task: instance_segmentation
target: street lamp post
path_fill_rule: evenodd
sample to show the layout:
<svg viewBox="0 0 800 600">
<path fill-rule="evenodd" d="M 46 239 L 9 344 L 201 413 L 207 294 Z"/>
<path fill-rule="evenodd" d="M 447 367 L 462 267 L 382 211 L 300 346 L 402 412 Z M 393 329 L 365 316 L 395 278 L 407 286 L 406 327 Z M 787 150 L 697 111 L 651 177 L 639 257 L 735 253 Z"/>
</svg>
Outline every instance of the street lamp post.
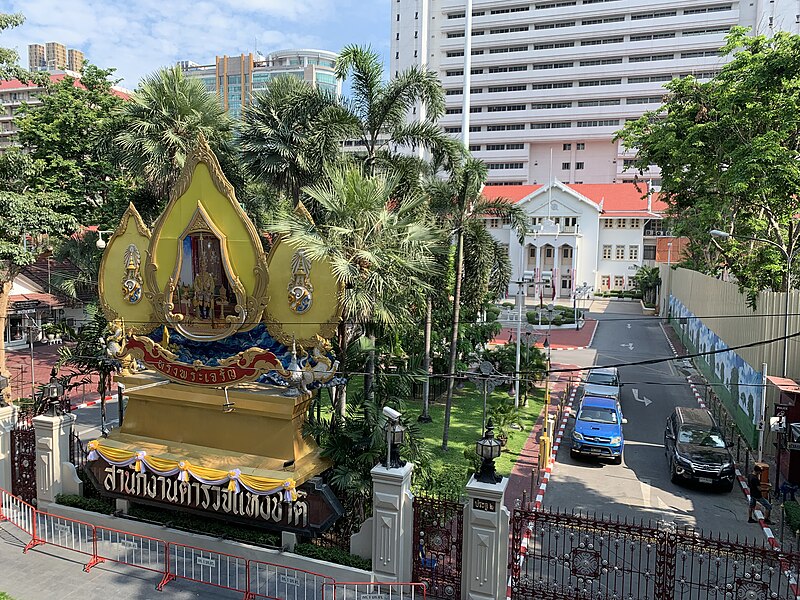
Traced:
<svg viewBox="0 0 800 600">
<path fill-rule="evenodd" d="M 755 241 L 768 244 L 778 249 L 783 255 L 786 262 L 784 275 L 786 283 L 784 310 L 783 358 L 782 363 L 782 376 L 787 377 L 788 357 L 788 347 L 790 306 L 790 292 L 792 288 L 791 271 L 796 245 L 794 245 L 790 253 L 779 244 L 769 239 L 735 235 L 719 230 L 713 229 L 708 232 L 712 237 L 720 239 L 727 239 L 731 238 L 743 240 Z"/>
<path fill-rule="evenodd" d="M 667 245 L 668 249 L 668 259 L 667 263 L 668 269 L 667 273 L 668 279 L 667 286 L 666 301 L 666 305 L 664 313 L 667 315 L 667 322 L 669 322 L 671 303 L 670 305 L 671 285 L 672 274 L 671 265 L 671 254 L 673 242 L 669 241 Z"/>
<path fill-rule="evenodd" d="M 532 280 L 523 274 L 522 280 L 514 282 L 518 285 L 517 296 L 518 313 L 517 318 L 516 349 L 515 365 L 516 367 L 515 393 L 515 407 L 519 407 L 520 387 L 521 339 L 523 311 L 526 296 L 525 287 Z"/>
<path fill-rule="evenodd" d="M 492 363 L 488 361 L 482 361 L 479 365 L 477 370 L 468 374 L 469 380 L 473 383 L 482 382 L 483 400 L 483 414 L 481 431 L 485 431 L 487 418 L 487 404 L 488 396 L 501 382 L 506 381 L 506 377 L 501 373 L 497 371 Z"/>
</svg>

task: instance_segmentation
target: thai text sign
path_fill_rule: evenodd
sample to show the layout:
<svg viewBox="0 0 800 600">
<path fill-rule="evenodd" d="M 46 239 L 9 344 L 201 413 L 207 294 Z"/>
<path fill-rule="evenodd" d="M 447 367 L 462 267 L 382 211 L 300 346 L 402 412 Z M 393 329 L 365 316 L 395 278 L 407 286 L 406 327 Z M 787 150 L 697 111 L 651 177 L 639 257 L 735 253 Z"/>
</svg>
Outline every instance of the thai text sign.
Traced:
<svg viewBox="0 0 800 600">
<path fill-rule="evenodd" d="M 99 459 L 89 464 L 93 482 L 101 494 L 169 508 L 175 508 L 241 522 L 269 529 L 312 535 L 324 532 L 344 513 L 339 503 L 328 486 L 316 480 L 311 480 L 298 488 L 298 499 L 293 502 L 285 502 L 281 494 L 262 495 L 254 494 L 242 488 L 237 492 L 228 490 L 227 485 L 209 485 L 195 481 L 183 482 L 178 480 L 177 475 L 165 477 L 148 472 L 137 472 L 129 467 L 117 467 Z"/>
</svg>

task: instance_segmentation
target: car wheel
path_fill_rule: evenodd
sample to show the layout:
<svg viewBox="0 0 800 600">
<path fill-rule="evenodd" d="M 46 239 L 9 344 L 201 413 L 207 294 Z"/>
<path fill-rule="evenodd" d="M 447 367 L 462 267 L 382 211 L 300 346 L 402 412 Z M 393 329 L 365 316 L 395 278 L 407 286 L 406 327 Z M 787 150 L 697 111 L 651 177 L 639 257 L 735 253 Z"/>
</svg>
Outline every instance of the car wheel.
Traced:
<svg viewBox="0 0 800 600">
<path fill-rule="evenodd" d="M 670 464 L 670 478 L 672 483 L 677 484 L 679 483 L 680 479 L 676 472 L 675 471 L 674 465 L 671 461 Z"/>
<path fill-rule="evenodd" d="M 719 488 L 721 492 L 726 493 L 728 493 L 732 491 L 734 486 L 734 482 L 732 480 L 731 482 L 727 482 L 720 484 Z"/>
<path fill-rule="evenodd" d="M 617 465 L 621 465 L 622 464 L 622 460 L 623 458 L 621 453 L 619 456 L 612 459 L 613 464 Z"/>
<path fill-rule="evenodd" d="M 572 459 L 577 460 L 579 456 L 579 452 L 578 454 L 572 447 L 570 450 L 570 455 Z"/>
</svg>

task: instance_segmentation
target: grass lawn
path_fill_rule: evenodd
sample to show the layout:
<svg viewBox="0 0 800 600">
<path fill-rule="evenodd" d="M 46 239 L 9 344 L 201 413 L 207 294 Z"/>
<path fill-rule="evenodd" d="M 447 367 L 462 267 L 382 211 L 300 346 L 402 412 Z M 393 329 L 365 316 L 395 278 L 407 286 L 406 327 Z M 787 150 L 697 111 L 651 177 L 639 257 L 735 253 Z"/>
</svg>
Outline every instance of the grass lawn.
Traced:
<svg viewBox="0 0 800 600">
<path fill-rule="evenodd" d="M 0 600 L 13 600 L 13 598 L 6 593 L 4 592 L 0 592 Z"/>
<path fill-rule="evenodd" d="M 464 449 L 469 448 L 474 449 L 476 441 L 483 436 L 481 429 L 483 407 L 482 390 L 468 383 L 464 388 L 455 392 L 451 412 L 448 446 L 447 452 L 441 450 L 444 418 L 444 398 L 430 405 L 431 423 L 418 423 L 427 444 L 433 453 L 432 467 L 436 470 L 454 467 L 464 470 L 469 466 L 469 462 L 464 456 Z M 524 426 L 522 430 L 511 430 L 507 444 L 496 464 L 498 473 L 504 476 L 508 476 L 521 451 L 530 432 L 540 414 L 543 404 L 543 390 L 538 389 L 528 397 L 528 406 L 521 409 L 521 421 Z M 511 400 L 505 390 L 498 389 L 490 397 Z M 416 404 L 408 412 L 418 416 L 421 412 L 421 404 Z"/>
</svg>

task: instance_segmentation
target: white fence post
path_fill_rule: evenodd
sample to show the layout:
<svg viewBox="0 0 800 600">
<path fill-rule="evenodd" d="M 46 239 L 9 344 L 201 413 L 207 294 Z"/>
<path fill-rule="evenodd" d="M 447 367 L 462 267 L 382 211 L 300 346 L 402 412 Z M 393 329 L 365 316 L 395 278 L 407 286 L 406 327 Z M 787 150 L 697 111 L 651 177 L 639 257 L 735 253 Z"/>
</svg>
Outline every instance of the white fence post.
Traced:
<svg viewBox="0 0 800 600">
<path fill-rule="evenodd" d="M 16 422 L 16 406 L 8 406 L 0 407 L 0 488 L 4 489 L 11 493 L 12 487 L 11 458 L 11 432 Z"/>
<path fill-rule="evenodd" d="M 500 483 L 490 484 L 478 482 L 473 475 L 468 483 L 466 489 L 467 502 L 464 509 L 464 530 L 462 564 L 462 598 L 469 600 L 503 600 L 506 596 L 507 584 L 505 577 L 507 570 L 510 513 L 504 505 L 504 497 L 509 478 L 504 477 Z"/>
<path fill-rule="evenodd" d="M 372 468 L 373 490 L 372 566 L 376 580 L 387 582 L 411 582 L 412 560 L 413 516 L 413 498 L 410 489 L 413 465 L 409 463 L 400 468 L 387 468 L 381 465 Z"/>
<path fill-rule="evenodd" d="M 36 435 L 36 462 L 37 496 L 38 501 L 55 502 L 55 497 L 63 492 L 62 462 L 68 462 L 70 457 L 69 452 L 69 438 L 71 430 L 76 418 L 74 414 L 65 414 L 56 416 L 43 415 L 33 418 L 33 424 Z"/>
</svg>

